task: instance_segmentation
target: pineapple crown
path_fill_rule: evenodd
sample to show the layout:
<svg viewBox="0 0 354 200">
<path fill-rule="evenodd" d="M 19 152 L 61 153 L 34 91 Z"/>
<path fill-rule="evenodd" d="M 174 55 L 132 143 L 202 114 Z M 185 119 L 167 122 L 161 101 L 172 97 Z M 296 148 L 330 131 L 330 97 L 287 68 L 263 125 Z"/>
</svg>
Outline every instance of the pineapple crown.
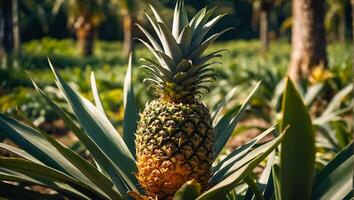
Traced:
<svg viewBox="0 0 354 200">
<path fill-rule="evenodd" d="M 219 50 L 203 55 L 209 45 L 225 32 L 232 28 L 229 28 L 205 38 L 208 32 L 225 14 L 216 16 L 210 20 L 209 19 L 215 10 L 215 8 L 208 10 L 205 8 L 201 10 L 189 21 L 184 6 L 183 0 L 178 0 L 175 7 L 172 26 L 172 30 L 170 30 L 154 7 L 150 5 L 153 14 L 153 18 L 145 12 L 145 13 L 157 36 L 161 40 L 157 41 L 154 38 L 145 28 L 138 24 L 137 25 L 145 35 L 148 41 L 139 39 L 153 54 L 156 58 L 158 62 L 148 59 L 141 59 L 148 63 L 141 66 L 146 69 L 148 77 L 143 80 L 151 82 L 153 86 L 161 96 L 173 99 L 179 101 L 192 100 L 203 95 L 205 91 L 209 92 L 208 83 L 215 81 L 216 74 L 210 66 L 220 62 L 209 62 L 212 58 L 221 57 L 220 53 L 226 49 Z"/>
</svg>

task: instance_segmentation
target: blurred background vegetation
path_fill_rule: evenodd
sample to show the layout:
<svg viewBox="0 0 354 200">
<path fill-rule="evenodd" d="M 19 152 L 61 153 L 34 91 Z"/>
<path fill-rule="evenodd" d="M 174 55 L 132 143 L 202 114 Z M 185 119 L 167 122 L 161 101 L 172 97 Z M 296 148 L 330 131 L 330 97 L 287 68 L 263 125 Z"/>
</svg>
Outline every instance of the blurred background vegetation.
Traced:
<svg viewBox="0 0 354 200">
<path fill-rule="evenodd" d="M 167 22 L 172 20 L 174 1 L 164 0 L 159 1 L 117 0 L 0 0 L 0 111 L 16 116 L 16 109 L 23 111 L 42 128 L 52 133 L 66 133 L 62 124 L 58 119 L 36 95 L 26 71 L 32 75 L 38 84 L 59 102 L 63 102 L 63 96 L 55 89 L 52 75 L 48 66 L 47 57 L 59 69 L 66 80 L 88 97 L 92 99 L 90 88 L 90 72 L 94 71 L 104 106 L 110 119 L 120 130 L 123 117 L 122 86 L 129 52 L 134 51 L 135 60 L 134 79 L 137 102 L 141 109 L 153 94 L 142 81 L 144 74 L 139 68 L 138 58 L 153 56 L 134 39 L 143 35 L 133 23 L 140 23 L 149 30 L 153 29 L 144 14 L 150 4 L 154 5 Z M 249 93 L 249 89 L 256 81 L 263 80 L 262 89 L 252 103 L 253 107 L 248 119 L 255 118 L 260 120 L 263 127 L 257 127 L 246 122 L 244 128 L 262 129 L 273 123 L 279 110 L 279 105 L 274 107 L 273 103 L 277 88 L 291 67 L 298 63 L 292 54 L 296 51 L 294 47 L 294 35 L 301 35 L 301 29 L 294 27 L 297 21 L 294 1 L 286 0 L 188 0 L 186 3 L 189 14 L 194 14 L 203 7 L 217 7 L 217 13 L 229 13 L 226 17 L 217 24 L 214 32 L 233 26 L 235 31 L 226 32 L 210 50 L 224 48 L 228 50 L 220 60 L 224 64 L 215 66 L 219 76 L 210 93 L 203 98 L 211 107 L 236 85 L 240 87 L 236 99 L 241 100 Z M 313 35 L 313 40 L 319 44 L 312 49 L 314 61 L 309 62 L 310 69 L 301 88 L 304 95 L 315 85 L 321 86 L 314 99 L 313 118 L 318 117 L 336 94 L 352 82 L 353 49 L 352 44 L 352 9 L 350 0 L 321 0 L 314 4 L 315 10 L 319 7 L 320 18 L 315 20 L 319 21 L 324 29 L 315 33 L 325 34 L 325 40 L 315 40 L 322 37 Z M 352 113 L 344 112 L 340 116 L 345 125 L 332 124 L 333 130 L 342 130 L 343 146 L 349 142 L 353 128 L 349 123 L 352 118 Z M 348 92 L 339 105 L 350 106 L 352 97 Z M 305 42 L 312 44 L 312 37 Z M 316 52 L 322 52 L 318 59 Z"/>
</svg>

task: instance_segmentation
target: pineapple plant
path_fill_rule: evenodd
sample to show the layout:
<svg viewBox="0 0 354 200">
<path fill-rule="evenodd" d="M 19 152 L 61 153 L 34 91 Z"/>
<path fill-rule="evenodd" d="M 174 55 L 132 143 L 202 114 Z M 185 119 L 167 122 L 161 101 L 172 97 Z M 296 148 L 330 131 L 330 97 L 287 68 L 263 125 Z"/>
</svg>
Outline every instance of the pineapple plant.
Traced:
<svg viewBox="0 0 354 200">
<path fill-rule="evenodd" d="M 259 141 L 276 130 L 274 126 L 268 129 L 245 145 L 235 150 L 225 157 L 215 162 L 232 133 L 248 105 L 251 98 L 259 86 L 259 83 L 247 98 L 244 103 L 228 110 L 226 108 L 234 96 L 236 89 L 231 90 L 215 107 L 209 120 L 214 139 L 214 153 L 205 159 L 209 159 L 216 164 L 201 173 L 207 176 L 200 179 L 189 174 L 185 183 L 169 196 L 152 196 L 149 188 L 141 188 L 139 173 L 138 154 L 135 158 L 134 151 L 140 148 L 134 144 L 136 128 L 138 133 L 141 124 L 138 125 L 132 80 L 132 60 L 130 55 L 128 68 L 124 83 L 124 110 L 123 132 L 122 137 L 110 122 L 105 113 L 96 86 L 94 75 L 91 76 L 91 85 L 94 98 L 94 104 L 81 95 L 66 83 L 49 61 L 51 68 L 56 79 L 57 85 L 70 107 L 73 115 L 67 113 L 55 102 L 33 81 L 34 86 L 44 103 L 59 115 L 90 153 L 94 162 L 87 161 L 75 152 L 36 127 L 24 114 L 20 112 L 21 122 L 0 112 L 0 134 L 14 143 L 16 147 L 0 142 L 0 148 L 10 152 L 17 156 L 10 158 L 0 156 L 0 197 L 7 199 L 71 199 L 75 200 L 92 199 L 116 200 L 133 199 L 141 200 L 154 199 L 162 199 L 187 200 L 191 199 L 206 200 L 218 198 L 229 198 L 229 193 L 247 177 L 257 165 L 276 149 L 283 138 L 283 134 L 271 141 L 259 144 Z M 31 186 L 39 186 L 50 189 L 50 193 L 44 193 Z M 174 105 L 182 107 L 184 111 L 192 109 L 187 106 Z M 203 104 L 191 104 L 195 108 Z M 171 106 L 170 102 L 164 106 Z M 187 180 L 192 176 L 194 180 Z M 151 104 L 156 107 L 156 102 Z M 204 192 L 201 185 L 203 184 Z"/>
<path fill-rule="evenodd" d="M 138 122 L 132 79 L 133 69 L 131 55 L 124 83 L 124 110 L 123 133 L 119 134 L 106 115 L 101 102 L 94 75 L 90 76 L 94 104 L 70 86 L 50 63 L 57 85 L 71 109 L 66 112 L 55 102 L 33 81 L 33 85 L 45 104 L 61 117 L 67 126 L 77 137 L 93 158 L 93 162 L 87 161 L 78 154 L 39 129 L 22 113 L 21 122 L 0 112 L 0 135 L 12 141 L 16 146 L 0 143 L 0 148 L 17 155 L 11 158 L 0 156 L 0 199 L 59 199 L 82 200 L 91 199 L 114 200 L 135 199 L 139 200 L 154 199 L 193 200 L 234 199 L 268 199 L 280 197 L 281 189 L 286 195 L 283 185 L 287 185 L 287 191 L 295 191 L 297 182 L 287 183 L 286 175 L 294 174 L 294 169 L 280 167 L 282 177 L 278 180 L 277 146 L 282 142 L 282 152 L 295 152 L 297 142 L 304 142 L 303 137 L 296 137 L 296 143 L 292 143 L 289 137 L 283 143 L 284 133 L 290 123 L 290 133 L 294 137 L 298 131 L 293 127 L 300 127 L 304 136 L 309 130 L 311 120 L 302 120 L 306 114 L 306 107 L 300 103 L 302 100 L 293 87 L 287 87 L 283 104 L 288 109 L 283 109 L 284 121 L 281 128 L 283 132 L 279 133 L 274 125 L 247 143 L 224 156 L 219 156 L 246 109 L 259 84 L 252 91 L 243 104 L 234 105 L 231 101 L 237 88 L 232 90 L 214 106 L 210 115 L 207 108 L 198 98 L 207 87 L 204 83 L 213 80 L 215 76 L 206 61 L 219 56 L 219 51 L 202 56 L 208 45 L 224 32 L 217 33 L 204 40 L 208 30 L 223 16 L 218 16 L 208 22 L 212 11 L 201 10 L 189 23 L 184 10 L 182 1 L 178 1 L 175 11 L 175 18 L 171 34 L 166 27 L 153 7 L 155 20 L 148 16 L 162 43 L 157 43 L 147 31 L 141 27 L 152 45 L 143 41 L 156 57 L 158 62 L 146 59 L 149 64 L 143 67 L 150 71 L 148 80 L 154 83 L 158 98 L 150 102 L 142 113 Z M 351 195 L 352 164 L 353 154 L 350 143 L 343 151 L 320 172 L 316 176 L 311 198 L 320 199 L 335 194 L 340 199 Z M 255 182 L 253 169 L 268 156 L 267 165 L 260 179 Z M 303 154 L 295 157 L 298 165 L 302 165 Z M 50 193 L 37 190 L 34 186 L 50 189 Z M 270 134 L 279 135 L 269 141 L 263 141 Z M 333 182 L 333 177 L 341 177 L 341 181 Z M 291 105 L 298 105 L 294 112 Z M 300 116 L 294 114 L 301 109 Z M 288 157 L 289 163 L 294 157 Z M 312 191 L 306 190 L 307 196 Z M 278 188 L 280 180 L 282 187 Z"/>
<path fill-rule="evenodd" d="M 141 185 L 152 199 L 171 199 L 176 191 L 187 181 L 194 179 L 205 188 L 210 176 L 210 171 L 213 160 L 213 147 L 214 133 L 208 108 L 199 100 L 204 91 L 209 91 L 208 84 L 214 80 L 216 75 L 212 69 L 212 65 L 209 61 L 214 58 L 220 56 L 220 50 L 204 55 L 205 51 L 212 42 L 229 29 L 216 33 L 206 38 L 207 32 L 225 15 L 219 15 L 210 20 L 214 10 L 201 9 L 189 22 L 183 1 L 176 2 L 171 30 L 165 23 L 154 7 L 150 6 L 154 16 L 145 13 L 155 31 L 158 41 L 142 26 L 137 25 L 145 35 L 148 41 L 140 40 L 155 56 L 156 60 L 144 59 L 146 64 L 142 67 L 147 71 L 148 76 L 145 80 L 153 86 L 157 98 L 147 104 L 145 110 L 141 112 L 136 133 L 136 148 L 138 172 L 137 177 Z"/>
</svg>

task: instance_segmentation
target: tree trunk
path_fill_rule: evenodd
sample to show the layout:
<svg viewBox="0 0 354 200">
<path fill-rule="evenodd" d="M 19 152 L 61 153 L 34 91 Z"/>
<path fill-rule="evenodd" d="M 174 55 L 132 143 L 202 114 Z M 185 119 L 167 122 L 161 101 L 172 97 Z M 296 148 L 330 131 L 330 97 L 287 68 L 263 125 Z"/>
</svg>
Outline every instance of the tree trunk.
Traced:
<svg viewBox="0 0 354 200">
<path fill-rule="evenodd" d="M 13 62 L 12 55 L 14 47 L 13 46 L 13 29 L 12 10 L 13 12 L 12 5 L 12 1 L 6 0 L 5 1 L 1 1 L 0 10 L 0 29 L 1 27 L 0 39 L 1 47 L 0 52 L 0 56 L 2 63 L 4 67 L 12 67 Z"/>
<path fill-rule="evenodd" d="M 324 0 L 292 0 L 292 18 L 293 22 L 292 31 L 292 48 L 291 59 L 288 74 L 294 81 L 299 81 L 305 79 L 307 79 L 313 68 L 319 65 L 323 65 L 323 67 L 327 67 L 327 57 L 326 46 L 325 31 L 323 23 L 324 15 Z"/>
<path fill-rule="evenodd" d="M 83 20 L 79 18 L 79 19 L 75 26 L 77 42 L 78 49 L 81 55 L 85 56 L 89 56 L 93 54 L 94 40 L 94 29 L 90 22 L 88 21 Z"/>
<path fill-rule="evenodd" d="M 266 53 L 268 51 L 269 47 L 268 27 L 268 12 L 265 10 L 261 10 L 260 15 L 260 35 L 261 45 L 262 53 Z"/>
<path fill-rule="evenodd" d="M 14 56 L 17 60 L 19 57 L 21 52 L 20 51 L 20 30 L 19 26 L 18 11 L 18 0 L 12 0 L 12 15 L 13 33 L 13 38 Z"/>
<path fill-rule="evenodd" d="M 351 12 L 352 16 L 352 42 L 353 46 L 354 47 L 354 4 L 354 0 L 351 0 L 352 14 Z M 354 48 L 353 47 L 353 51 L 352 54 L 353 52 L 352 58 L 354 64 Z M 352 77 L 354 77 L 354 67 L 352 67 Z M 354 78 L 353 80 L 353 89 L 354 87 Z M 354 95 L 354 90 L 352 92 Z M 354 112 L 354 108 L 353 106 L 353 110 Z"/>
<path fill-rule="evenodd" d="M 4 33 L 3 44 L 5 51 L 7 54 L 11 54 L 13 50 L 13 35 L 12 30 L 13 30 L 12 11 L 12 2 L 10 1 L 2 1 L 3 5 L 0 7 L 2 7 L 2 11 L 4 24 Z"/>
<path fill-rule="evenodd" d="M 4 45 L 5 37 L 5 21 L 4 8 L 5 4 L 4 6 L 4 1 L 0 1 L 0 61 L 2 61 L 5 53 Z"/>
<path fill-rule="evenodd" d="M 338 24 L 338 38 L 339 42 L 343 45 L 345 45 L 345 15 L 343 10 L 343 13 L 339 13 Z"/>
<path fill-rule="evenodd" d="M 133 45 L 132 34 L 133 23 L 132 16 L 128 13 L 123 15 L 123 29 L 124 33 L 123 50 L 123 56 L 127 58 L 130 54 L 130 53 L 133 49 Z"/>
</svg>

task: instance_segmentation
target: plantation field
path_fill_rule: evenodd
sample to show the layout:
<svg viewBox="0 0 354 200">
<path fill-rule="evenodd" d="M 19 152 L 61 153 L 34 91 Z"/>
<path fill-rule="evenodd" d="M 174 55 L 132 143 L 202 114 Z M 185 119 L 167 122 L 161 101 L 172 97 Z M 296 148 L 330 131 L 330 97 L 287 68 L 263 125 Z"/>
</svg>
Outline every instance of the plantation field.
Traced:
<svg viewBox="0 0 354 200">
<path fill-rule="evenodd" d="M 88 98 L 92 99 L 90 88 L 90 74 L 92 70 L 95 74 L 102 100 L 110 118 L 119 126 L 123 117 L 122 108 L 122 88 L 127 62 L 121 55 L 122 44 L 118 42 L 97 41 L 94 56 L 88 57 L 81 57 L 76 50 L 75 42 L 71 39 L 57 40 L 49 38 L 39 39 L 24 44 L 22 48 L 23 54 L 18 69 L 0 69 L 0 112 L 14 114 L 17 107 L 28 113 L 29 117 L 40 122 L 53 120 L 57 117 L 49 111 L 42 105 L 33 89 L 30 79 L 26 73 L 26 69 L 34 80 L 60 102 L 64 99 L 55 91 L 53 77 L 47 61 L 47 57 L 51 59 L 54 66 L 59 70 L 63 77 Z M 241 100 L 248 94 L 252 85 L 259 81 L 263 81 L 258 100 L 254 100 L 254 104 L 262 105 L 261 99 L 265 96 L 271 98 L 277 84 L 283 78 L 289 63 L 290 45 L 286 42 L 272 42 L 269 54 L 263 55 L 260 51 L 260 45 L 258 41 L 233 41 L 229 42 L 220 42 L 213 45 L 208 51 L 212 51 L 221 48 L 226 50 L 221 57 L 213 61 L 222 61 L 223 65 L 217 64 L 213 67 L 217 70 L 218 76 L 216 82 L 212 85 L 210 93 L 205 95 L 204 100 L 209 105 L 213 105 L 237 84 L 240 88 L 236 96 Z M 331 77 L 326 84 L 336 92 L 351 82 L 352 50 L 350 46 L 329 45 L 328 49 Z M 147 85 L 143 83 L 144 71 L 139 68 L 139 60 L 134 60 L 134 86 L 138 104 L 140 108 L 150 99 L 152 91 L 146 89 Z M 134 56 L 139 58 L 153 56 L 138 43 Z"/>
<path fill-rule="evenodd" d="M 303 200 L 352 199 L 353 191 L 354 82 L 353 78 L 354 0 L 230 1 L 168 1 L 58 0 L 0 1 L 0 200 L 34 199 L 61 200 L 216 200 Z"/>
</svg>

